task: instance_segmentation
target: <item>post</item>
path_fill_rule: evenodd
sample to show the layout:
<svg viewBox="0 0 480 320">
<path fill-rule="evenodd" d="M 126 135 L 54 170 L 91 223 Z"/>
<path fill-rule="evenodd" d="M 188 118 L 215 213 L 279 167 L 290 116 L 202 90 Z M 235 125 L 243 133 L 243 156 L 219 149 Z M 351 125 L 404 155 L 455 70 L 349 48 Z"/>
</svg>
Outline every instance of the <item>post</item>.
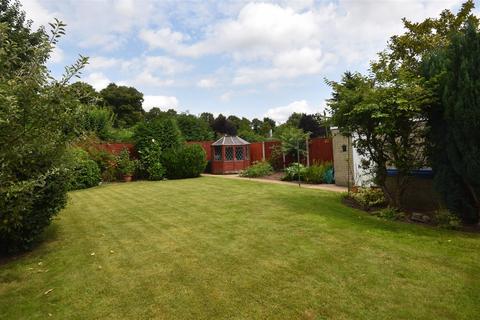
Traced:
<svg viewBox="0 0 480 320">
<path fill-rule="evenodd" d="M 262 161 L 265 161 L 265 143 L 266 142 L 262 141 Z"/>
<path fill-rule="evenodd" d="M 306 137 L 306 164 L 308 168 L 310 166 L 309 151 L 309 139 L 310 138 Z"/>
<path fill-rule="evenodd" d="M 297 140 L 297 167 L 298 183 L 299 187 L 301 186 L 300 173 L 300 162 L 299 164 L 300 159 L 299 144 L 299 140 Z"/>
</svg>

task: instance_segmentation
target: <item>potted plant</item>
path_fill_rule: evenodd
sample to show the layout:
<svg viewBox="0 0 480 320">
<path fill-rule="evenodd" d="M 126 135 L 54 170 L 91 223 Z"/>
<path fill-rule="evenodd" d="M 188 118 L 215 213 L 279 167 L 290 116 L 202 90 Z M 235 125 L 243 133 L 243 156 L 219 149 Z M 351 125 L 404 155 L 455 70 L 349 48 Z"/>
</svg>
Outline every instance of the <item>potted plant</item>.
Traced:
<svg viewBox="0 0 480 320">
<path fill-rule="evenodd" d="M 128 150 L 129 149 L 124 148 L 118 155 L 116 160 L 118 169 L 122 175 L 125 182 L 130 182 L 137 166 L 137 161 L 135 160 L 130 159 L 130 154 Z"/>
</svg>

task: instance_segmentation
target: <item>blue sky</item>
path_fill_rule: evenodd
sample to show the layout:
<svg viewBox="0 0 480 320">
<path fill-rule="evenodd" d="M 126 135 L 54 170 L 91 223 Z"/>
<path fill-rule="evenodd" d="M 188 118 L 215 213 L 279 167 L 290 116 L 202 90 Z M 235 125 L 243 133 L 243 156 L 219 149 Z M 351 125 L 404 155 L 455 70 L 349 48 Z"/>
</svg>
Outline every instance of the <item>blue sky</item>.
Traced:
<svg viewBox="0 0 480 320">
<path fill-rule="evenodd" d="M 331 89 L 323 83 L 325 78 L 337 80 L 345 70 L 365 72 L 377 52 L 384 49 L 389 36 L 402 32 L 402 16 L 417 21 L 438 15 L 445 7 L 456 11 L 463 1 L 452 0 L 438 1 L 334 1 L 288 0 L 256 2 L 238 0 L 233 1 L 69 0 L 21 0 L 28 15 L 37 25 L 46 24 L 56 16 L 67 24 L 67 34 L 53 54 L 49 65 L 54 75 L 60 75 L 64 66 L 72 63 L 80 53 L 91 58 L 81 79 L 91 84 L 97 89 L 101 89 L 111 82 L 135 87 L 145 94 L 144 110 L 156 106 L 164 109 L 171 108 L 196 114 L 204 111 L 242 116 L 250 118 L 269 116 L 279 122 L 285 121 L 291 112 L 322 112 Z"/>
</svg>

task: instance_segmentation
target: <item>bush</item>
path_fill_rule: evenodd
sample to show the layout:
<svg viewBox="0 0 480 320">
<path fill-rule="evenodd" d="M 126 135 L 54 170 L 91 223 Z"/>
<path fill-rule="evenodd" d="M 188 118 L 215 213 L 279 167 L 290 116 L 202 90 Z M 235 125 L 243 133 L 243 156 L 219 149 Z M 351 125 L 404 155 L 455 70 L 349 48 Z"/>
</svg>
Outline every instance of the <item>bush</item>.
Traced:
<svg viewBox="0 0 480 320">
<path fill-rule="evenodd" d="M 162 152 L 162 163 L 166 170 L 166 174 L 169 179 L 177 179 L 197 177 L 204 171 L 207 163 L 205 152 L 200 145 L 186 145 L 182 147 L 174 149 L 172 148 Z"/>
<path fill-rule="evenodd" d="M 140 156 L 140 166 L 143 173 L 148 179 L 153 180 L 160 180 L 164 178 L 166 171 L 164 167 L 161 162 L 161 154 L 162 152 L 160 146 L 156 140 L 152 139 L 150 144 L 143 147 L 143 149 L 138 151 Z"/>
<path fill-rule="evenodd" d="M 405 213 L 395 208 L 391 207 L 388 207 L 374 212 L 373 214 L 383 219 L 390 220 L 404 220 L 406 216 Z"/>
<path fill-rule="evenodd" d="M 93 132 L 97 134 L 101 139 L 108 139 L 108 136 L 112 128 L 114 120 L 114 115 L 112 111 L 106 108 L 92 107 L 91 105 L 86 111 L 82 120 L 83 120 L 82 126 L 85 131 L 89 132 Z"/>
<path fill-rule="evenodd" d="M 315 184 L 319 184 L 324 182 L 325 180 L 325 175 L 328 169 L 328 164 L 320 163 L 316 163 L 306 168 L 304 174 L 304 178 L 305 182 Z"/>
<path fill-rule="evenodd" d="M 51 219 L 66 205 L 67 199 L 67 191 L 70 179 L 68 170 L 55 168 L 33 180 L 24 181 L 10 184 L 9 186 L 0 188 L 0 231 L 0 252 L 5 253 L 11 253 L 27 249 L 31 247 L 35 240 L 50 223 Z"/>
<path fill-rule="evenodd" d="M 381 189 L 377 188 L 359 188 L 356 192 L 352 192 L 350 195 L 352 199 L 356 201 L 364 210 L 369 210 L 373 208 L 377 208 L 385 206 L 387 202 Z"/>
<path fill-rule="evenodd" d="M 117 167 L 120 173 L 125 176 L 129 176 L 133 175 L 137 167 L 137 160 L 133 160 L 130 158 L 130 154 L 127 148 L 125 148 L 117 155 L 116 160 Z"/>
<path fill-rule="evenodd" d="M 135 130 L 134 137 L 135 145 L 137 150 L 141 151 L 152 143 L 152 139 L 157 142 L 162 150 L 181 148 L 183 144 L 183 138 L 175 119 L 169 118 L 157 118 L 149 122 L 145 122 L 138 125 Z"/>
<path fill-rule="evenodd" d="M 304 177 L 306 170 L 305 166 L 301 164 L 297 163 L 293 163 L 283 171 L 285 174 L 282 180 L 287 181 L 294 181 L 299 180 L 299 176 L 300 174 L 300 179 L 301 181 Z"/>
<path fill-rule="evenodd" d="M 434 218 L 438 226 L 442 228 L 455 230 L 460 228 L 461 226 L 461 222 L 460 218 L 456 215 L 445 209 L 442 209 L 437 212 Z"/>
<path fill-rule="evenodd" d="M 68 150 L 66 158 L 67 160 L 68 166 L 71 171 L 69 187 L 69 190 L 75 190 L 89 188 L 98 185 L 101 180 L 101 173 L 97 163 L 89 158 L 89 154 L 85 151 L 79 148 L 73 148 Z"/>
<path fill-rule="evenodd" d="M 253 178 L 256 177 L 260 177 L 269 175 L 273 173 L 273 169 L 269 162 L 264 161 L 262 162 L 255 162 L 250 166 L 244 170 L 240 173 L 240 176 L 245 177 Z"/>
</svg>

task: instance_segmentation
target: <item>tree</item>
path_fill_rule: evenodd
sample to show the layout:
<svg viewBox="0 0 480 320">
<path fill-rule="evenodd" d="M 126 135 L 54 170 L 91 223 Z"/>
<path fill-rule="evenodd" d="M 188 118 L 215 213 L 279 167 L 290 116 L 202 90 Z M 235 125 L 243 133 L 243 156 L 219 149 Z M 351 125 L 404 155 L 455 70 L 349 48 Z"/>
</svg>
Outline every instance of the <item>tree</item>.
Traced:
<svg viewBox="0 0 480 320">
<path fill-rule="evenodd" d="M 333 89 L 332 99 L 328 101 L 333 113 L 332 121 L 343 133 L 355 135 L 357 150 L 373 162 L 377 182 L 382 188 L 391 206 L 402 207 L 402 196 L 408 184 L 411 171 L 426 165 L 426 147 L 428 124 L 428 110 L 434 106 L 435 97 L 423 78 L 422 61 L 437 50 L 445 47 L 449 42 L 449 35 L 459 30 L 471 14 L 473 2 L 468 0 L 456 15 L 448 10 L 443 11 L 439 18 L 416 23 L 403 19 L 404 26 L 407 31 L 401 35 L 392 37 L 386 50 L 380 53 L 377 60 L 371 63 L 371 77 L 364 77 L 360 75 L 345 74 L 340 83 L 329 82 Z M 390 188 L 386 185 L 387 169 L 388 164 L 396 167 L 395 188 Z"/>
<path fill-rule="evenodd" d="M 212 140 L 214 135 L 210 127 L 207 122 L 202 119 L 190 114 L 186 114 L 182 113 L 184 114 L 179 114 L 176 118 L 179 127 L 186 141 L 197 141 Z"/>
<path fill-rule="evenodd" d="M 106 106 L 110 107 L 116 116 L 115 123 L 115 127 L 127 127 L 132 126 L 142 120 L 144 112 L 142 107 L 143 99 L 143 94 L 134 88 L 133 87 L 119 86 L 113 83 L 111 83 L 104 89 L 99 92 L 105 102 Z"/>
<path fill-rule="evenodd" d="M 181 147 L 184 143 L 184 139 L 175 119 L 171 117 L 167 117 L 165 118 L 157 118 L 149 122 L 142 122 L 135 128 L 134 139 L 137 150 L 141 151 L 149 146 L 153 142 L 157 143 L 162 151 L 173 148 L 173 149 Z"/>
<path fill-rule="evenodd" d="M 234 124 L 221 114 L 215 119 L 215 120 L 212 126 L 212 128 L 215 132 L 216 133 L 221 135 L 225 134 L 233 136 L 237 134 L 237 130 Z"/>
<path fill-rule="evenodd" d="M 209 124 L 209 125 L 211 128 L 214 122 L 215 118 L 212 113 L 206 112 L 204 112 L 200 114 L 200 118 Z"/>
<path fill-rule="evenodd" d="M 78 110 L 78 100 L 70 94 L 67 84 L 72 78 L 77 75 L 87 62 L 86 58 L 82 57 L 73 65 L 66 68 L 64 76 L 58 80 L 52 79 L 46 66 L 46 62 L 58 40 L 64 33 L 65 24 L 57 20 L 51 24 L 51 37 L 42 29 L 31 31 L 31 22 L 25 22 L 25 14 L 18 3 L 2 0 L 0 6 L 0 164 L 0 252 L 11 252 L 29 248 L 50 222 L 52 218 L 66 204 L 69 176 L 63 161 L 67 144 L 74 135 L 76 126 L 75 115 Z"/>
<path fill-rule="evenodd" d="M 325 126 L 323 126 L 315 115 L 309 114 L 302 114 L 302 115 L 298 124 L 298 128 L 300 128 L 304 131 L 306 132 L 310 132 L 312 138 L 317 137 L 326 137 L 327 133 L 327 130 Z"/>
<path fill-rule="evenodd" d="M 300 113 L 294 112 L 289 117 L 286 122 L 287 125 L 292 127 L 299 128 L 299 124 L 301 119 L 305 114 L 304 113 Z"/>
<path fill-rule="evenodd" d="M 427 74 L 437 93 L 438 99 L 430 110 L 429 118 L 430 134 L 430 155 L 435 173 L 435 186 L 442 196 L 448 209 L 459 216 L 467 223 L 478 223 L 480 216 L 480 102 L 478 98 L 480 91 L 480 33 L 478 29 L 478 20 L 471 18 L 462 31 L 453 34 L 451 43 L 445 50 L 437 52 L 426 64 L 429 68 Z"/>
<path fill-rule="evenodd" d="M 99 93 L 89 84 L 84 82 L 79 81 L 69 85 L 73 95 L 83 104 L 88 105 L 102 105 L 102 100 Z"/>
<path fill-rule="evenodd" d="M 260 120 L 256 118 L 255 118 L 251 121 L 252 129 L 253 131 L 258 134 L 261 134 L 261 129 L 263 125 L 263 122 Z"/>
</svg>

